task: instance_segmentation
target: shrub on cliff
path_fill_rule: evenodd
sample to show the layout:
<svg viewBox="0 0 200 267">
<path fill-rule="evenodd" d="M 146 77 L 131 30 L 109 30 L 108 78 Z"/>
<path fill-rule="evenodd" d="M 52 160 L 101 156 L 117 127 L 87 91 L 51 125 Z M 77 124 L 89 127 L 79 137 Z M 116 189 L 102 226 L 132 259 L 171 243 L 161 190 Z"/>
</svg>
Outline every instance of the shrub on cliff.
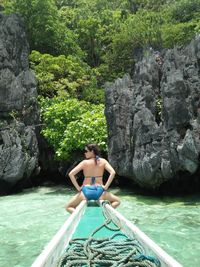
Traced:
<svg viewBox="0 0 200 267">
<path fill-rule="evenodd" d="M 83 149 L 85 144 L 91 142 L 98 143 L 102 151 L 107 151 L 106 141 L 107 143 L 107 131 L 106 122 L 104 114 L 104 107 L 102 104 L 96 105 L 83 101 L 79 101 L 76 99 L 63 99 L 59 97 L 55 97 L 51 99 L 40 98 L 41 111 L 41 115 L 45 126 L 42 131 L 43 134 L 49 143 L 49 144 L 53 146 L 57 159 L 69 159 L 71 154 L 75 151 Z"/>
<path fill-rule="evenodd" d="M 163 46 L 167 48 L 172 48 L 176 45 L 185 45 L 191 41 L 191 40 L 199 30 L 200 5 L 200 0 L 181 0 L 179 1 L 175 1 L 171 5 L 167 6 L 163 12 L 163 23 L 161 28 L 162 34 Z"/>
<path fill-rule="evenodd" d="M 83 62 L 81 59 L 71 55 L 67 57 L 63 55 L 58 56 L 58 57 L 47 54 L 42 54 L 37 51 L 32 51 L 30 57 L 30 61 L 31 67 L 35 72 L 38 83 L 38 91 L 39 95 L 46 97 L 52 97 L 55 95 L 64 95 L 69 97 L 73 97 L 81 100 L 85 100 L 94 103 L 104 103 L 104 89 L 97 87 L 97 83 L 94 71 L 89 67 L 87 63 Z"/>
</svg>

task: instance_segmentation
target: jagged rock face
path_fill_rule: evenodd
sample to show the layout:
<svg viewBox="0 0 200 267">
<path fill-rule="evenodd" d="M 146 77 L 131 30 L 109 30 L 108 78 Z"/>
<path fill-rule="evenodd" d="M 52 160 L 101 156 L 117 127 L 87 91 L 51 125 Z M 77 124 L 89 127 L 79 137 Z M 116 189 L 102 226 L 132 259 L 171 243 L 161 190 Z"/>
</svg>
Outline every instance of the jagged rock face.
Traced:
<svg viewBox="0 0 200 267">
<path fill-rule="evenodd" d="M 38 145 L 34 126 L 38 121 L 37 93 L 36 86 L 36 81 L 34 75 L 29 69 L 29 63 L 28 59 L 29 51 L 29 46 L 26 37 L 23 23 L 19 16 L 13 14 L 8 16 L 0 14 L 0 183 L 7 183 L 12 186 L 21 179 L 29 177 L 37 167 L 38 161 Z"/>
<path fill-rule="evenodd" d="M 1 179 L 10 184 L 13 185 L 22 178 L 26 178 L 30 176 L 37 166 L 38 154 L 37 139 L 34 131 L 34 127 L 30 126 L 25 126 L 22 122 L 17 125 L 9 125 L 7 129 L 5 126 L 1 132 L 1 136 L 0 155 L 0 175 Z"/>
<path fill-rule="evenodd" d="M 166 181 L 170 179 L 176 179 L 177 174 L 181 172 L 187 172 L 188 176 L 195 173 L 199 167 L 200 141 L 200 39 L 196 38 L 191 44 L 184 49 L 178 49 L 168 50 L 161 62 L 157 63 L 155 57 L 152 53 L 136 64 L 134 74 L 132 80 L 127 74 L 121 79 L 117 79 L 114 84 L 108 84 L 106 90 L 106 108 L 105 112 L 108 124 L 109 144 L 109 159 L 119 175 L 129 177 L 133 179 L 139 184 L 144 187 L 154 188 L 159 186 Z"/>
</svg>

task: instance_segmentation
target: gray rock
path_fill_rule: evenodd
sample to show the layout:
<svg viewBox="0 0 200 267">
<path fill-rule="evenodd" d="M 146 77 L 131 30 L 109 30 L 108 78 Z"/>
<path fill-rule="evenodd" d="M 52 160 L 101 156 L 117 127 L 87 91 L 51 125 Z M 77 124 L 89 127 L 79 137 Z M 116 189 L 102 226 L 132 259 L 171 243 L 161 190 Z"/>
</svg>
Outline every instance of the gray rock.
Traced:
<svg viewBox="0 0 200 267">
<path fill-rule="evenodd" d="M 13 129 L 10 124 L 8 128 L 1 131 L 1 136 L 3 140 L 3 145 L 0 146 L 0 175 L 1 179 L 10 184 L 13 185 L 22 178 L 29 177 L 34 170 L 37 165 L 38 153 L 38 149 L 36 136 L 33 128 L 30 126 L 25 126 L 23 132 L 19 134 L 19 132 L 15 129 L 15 125 L 13 125 Z"/>
<path fill-rule="evenodd" d="M 135 64 L 135 71 L 132 78 L 126 75 L 121 79 L 117 79 L 115 83 L 106 85 L 106 106 L 105 113 L 108 125 L 109 145 L 109 159 L 119 175 L 129 177 L 142 186 L 152 188 L 158 187 L 166 181 L 178 177 L 178 173 L 182 172 L 186 172 L 190 175 L 194 174 L 199 167 L 200 140 L 200 40 L 197 36 L 186 48 L 181 49 L 175 48 L 171 50 L 167 50 L 164 56 L 158 64 L 153 53 L 151 53 Z"/>
<path fill-rule="evenodd" d="M 194 173 L 197 170 L 198 166 L 198 158 L 199 154 L 197 150 L 191 130 L 188 129 L 184 138 L 181 144 L 178 145 L 177 148 L 179 158 L 181 165 L 184 170 L 188 170 L 190 173 Z"/>
<path fill-rule="evenodd" d="M 15 185 L 19 180 L 29 178 L 38 167 L 38 157 L 39 155 L 38 144 L 35 132 L 35 126 L 38 122 L 39 118 L 39 114 L 37 102 L 37 85 L 35 77 L 33 73 L 29 68 L 29 63 L 28 59 L 29 53 L 29 47 L 26 36 L 23 22 L 19 16 L 14 14 L 7 16 L 0 13 L 0 183 L 7 184 L 11 187 Z"/>
</svg>

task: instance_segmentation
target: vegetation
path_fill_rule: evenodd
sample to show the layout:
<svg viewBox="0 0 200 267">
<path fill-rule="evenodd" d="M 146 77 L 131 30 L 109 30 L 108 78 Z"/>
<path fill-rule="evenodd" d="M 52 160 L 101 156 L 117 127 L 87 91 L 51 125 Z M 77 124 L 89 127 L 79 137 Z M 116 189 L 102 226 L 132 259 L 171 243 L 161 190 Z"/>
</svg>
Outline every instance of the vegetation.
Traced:
<svg viewBox="0 0 200 267">
<path fill-rule="evenodd" d="M 111 81 L 127 72 L 132 73 L 138 52 L 147 50 L 151 47 L 156 50 L 164 48 L 171 48 L 176 45 L 182 45 L 188 43 L 196 34 L 200 33 L 200 0 L 91 0 L 0 0 L 0 5 L 4 5 L 5 13 L 15 12 L 21 14 L 24 20 L 31 51 L 30 59 L 31 67 L 35 72 L 38 82 L 38 90 L 41 100 L 42 117 L 46 126 L 43 130 L 43 134 L 54 148 L 58 158 L 67 158 L 72 151 L 82 148 L 83 144 L 92 140 L 101 144 L 103 149 L 106 149 L 106 125 L 103 113 L 104 93 L 104 85 L 106 81 Z"/>
<path fill-rule="evenodd" d="M 67 99 L 59 97 L 55 97 L 51 99 L 49 98 L 40 98 L 42 117 L 44 122 L 46 126 L 42 132 L 52 146 L 54 147 L 57 159 L 69 159 L 71 151 L 81 150 L 86 143 L 97 142 L 102 150 L 102 151 L 106 151 L 107 145 L 106 147 L 107 136 L 106 125 L 106 121 L 104 115 L 104 105 L 96 105 L 83 101 L 79 101 L 76 99 Z"/>
<path fill-rule="evenodd" d="M 97 87 L 97 82 L 94 71 L 90 66 L 83 61 L 76 57 L 71 55 L 68 56 L 62 55 L 56 57 L 49 54 L 41 54 L 40 52 L 33 50 L 30 57 L 31 68 L 35 71 L 38 82 L 38 89 L 39 95 L 46 97 L 52 97 L 56 95 L 64 96 L 67 98 L 76 98 L 80 100 L 84 100 L 95 104 L 104 103 L 104 91 L 100 88 Z"/>
</svg>

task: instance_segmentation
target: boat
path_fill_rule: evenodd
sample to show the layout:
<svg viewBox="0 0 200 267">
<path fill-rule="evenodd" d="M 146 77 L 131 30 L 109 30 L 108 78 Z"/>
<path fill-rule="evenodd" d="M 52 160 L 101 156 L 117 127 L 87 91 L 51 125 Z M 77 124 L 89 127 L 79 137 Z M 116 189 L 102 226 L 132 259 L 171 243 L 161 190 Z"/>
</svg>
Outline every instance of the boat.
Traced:
<svg viewBox="0 0 200 267">
<path fill-rule="evenodd" d="M 52 239 L 33 263 L 31 267 L 53 267 L 58 266 L 58 261 L 69 246 L 71 240 L 78 238 L 85 238 L 89 236 L 91 232 L 105 221 L 105 219 L 101 212 L 105 212 L 107 218 L 116 226 L 120 229 L 121 233 L 125 235 L 131 239 L 137 240 L 142 247 L 145 255 L 153 255 L 159 262 L 159 266 L 164 267 L 184 267 L 166 252 L 143 232 L 133 223 L 127 219 L 119 212 L 111 206 L 108 202 L 102 201 L 99 202 L 99 205 L 96 205 L 96 201 L 93 205 L 87 203 L 92 203 L 91 201 L 87 202 L 86 200 L 83 200 L 76 209 L 69 217 Z M 109 235 L 109 233 L 104 231 L 104 235 Z M 102 236 L 101 232 L 99 236 Z"/>
</svg>

